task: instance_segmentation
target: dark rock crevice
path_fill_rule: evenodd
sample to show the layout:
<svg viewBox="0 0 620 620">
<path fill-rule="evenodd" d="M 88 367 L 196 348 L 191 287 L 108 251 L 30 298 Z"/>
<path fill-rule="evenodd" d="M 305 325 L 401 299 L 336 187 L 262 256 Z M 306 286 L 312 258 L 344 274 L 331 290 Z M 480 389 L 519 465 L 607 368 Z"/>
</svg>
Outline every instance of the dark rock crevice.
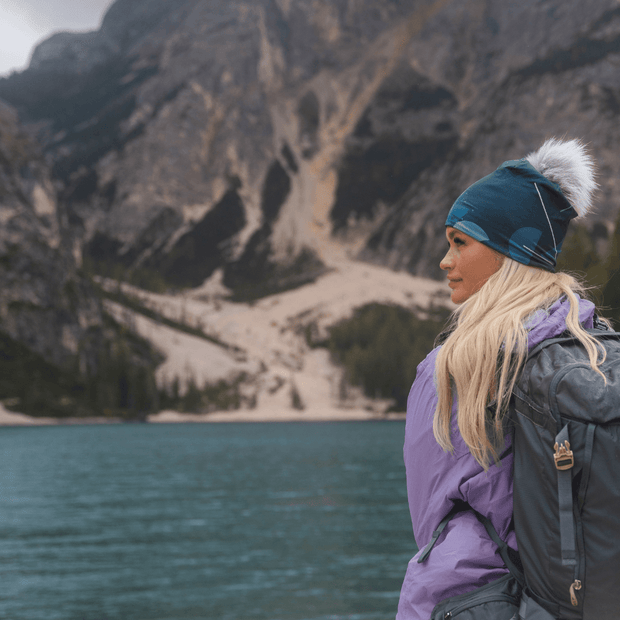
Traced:
<svg viewBox="0 0 620 620">
<path fill-rule="evenodd" d="M 246 224 L 245 210 L 237 190 L 229 189 L 215 206 L 188 232 L 179 238 L 177 242 L 165 253 L 161 250 L 156 252 L 141 265 L 145 268 L 155 270 L 167 281 L 177 287 L 196 287 L 212 274 L 215 269 L 224 263 L 227 252 L 227 244 Z"/>
<path fill-rule="evenodd" d="M 275 160 L 270 167 L 264 181 L 261 204 L 264 219 L 261 227 L 253 233 L 239 259 L 227 265 L 224 271 L 224 284 L 234 291 L 234 299 L 246 301 L 297 287 L 312 281 L 325 272 L 326 268 L 313 251 L 306 248 L 287 262 L 277 263 L 272 258 L 271 236 L 274 223 L 290 191 L 290 178 L 279 161 Z"/>
<path fill-rule="evenodd" d="M 278 160 L 275 160 L 270 167 L 264 180 L 261 202 L 261 209 L 266 222 L 273 223 L 277 217 L 290 191 L 291 184 L 289 176 Z"/>
<path fill-rule="evenodd" d="M 620 36 L 609 39 L 597 39 L 590 37 L 581 37 L 571 42 L 570 47 L 555 50 L 544 58 L 538 59 L 529 65 L 513 73 L 511 77 L 525 80 L 549 74 L 555 75 L 595 64 L 609 56 L 618 54 L 620 50 Z M 620 9 L 611 12 L 615 18 L 620 16 Z"/>
<path fill-rule="evenodd" d="M 379 201 L 389 204 L 396 203 L 421 172 L 446 156 L 456 146 L 457 137 L 434 140 L 421 140 L 417 142 L 409 142 L 401 139 L 385 137 L 374 142 L 368 149 L 350 152 L 342 159 L 335 202 L 331 212 L 335 232 L 345 228 L 349 217 L 372 219 Z"/>
</svg>

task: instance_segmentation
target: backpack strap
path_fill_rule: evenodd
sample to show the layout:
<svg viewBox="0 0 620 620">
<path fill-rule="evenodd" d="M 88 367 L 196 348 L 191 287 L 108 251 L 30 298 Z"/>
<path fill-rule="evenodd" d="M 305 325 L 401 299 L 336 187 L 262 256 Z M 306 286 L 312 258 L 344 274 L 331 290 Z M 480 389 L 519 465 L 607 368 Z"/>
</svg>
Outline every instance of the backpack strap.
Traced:
<svg viewBox="0 0 620 620">
<path fill-rule="evenodd" d="M 424 562 L 428 557 L 438 539 L 448 523 L 458 512 L 471 511 L 485 528 L 492 541 L 497 545 L 501 558 L 511 574 L 521 586 L 525 585 L 524 575 L 522 571 L 515 563 L 510 556 L 509 547 L 498 535 L 491 521 L 486 517 L 468 505 L 463 503 L 457 503 L 447 515 L 442 520 L 435 531 L 430 541 L 424 549 L 417 561 L 419 563 Z"/>
<path fill-rule="evenodd" d="M 554 459 L 557 470 L 557 479 L 559 514 L 561 551 L 562 565 L 576 565 L 572 478 L 571 470 L 574 464 L 572 451 L 570 449 L 568 424 L 556 435 L 554 448 L 555 452 Z M 579 511 L 582 510 L 589 480 L 593 448 L 594 435 L 596 430 L 596 424 L 590 423 L 587 428 L 581 480 L 578 492 L 578 503 Z"/>
<path fill-rule="evenodd" d="M 424 549 L 417 561 L 417 563 L 423 563 L 428 557 L 441 534 L 450 520 L 459 512 L 465 510 L 464 506 L 459 504 L 455 504 L 448 514 L 445 516 L 434 531 L 430 541 Z"/>
<path fill-rule="evenodd" d="M 490 537 L 497 546 L 501 557 L 512 576 L 514 577 L 521 586 L 525 585 L 524 575 L 521 569 L 514 563 L 509 554 L 509 548 L 506 542 L 501 539 L 497 533 L 492 523 L 489 519 L 473 509 L 471 509 L 477 518 L 485 528 Z"/>
<path fill-rule="evenodd" d="M 562 565 L 576 566 L 575 540 L 575 533 L 573 513 L 572 474 L 571 470 L 574 464 L 572 452 L 570 448 L 568 425 L 565 425 L 555 438 L 554 459 L 557 470 L 557 480 L 559 515 L 560 538 Z"/>
<path fill-rule="evenodd" d="M 567 330 L 564 333 L 556 337 L 547 339 L 542 341 L 529 352 L 526 361 L 532 358 L 536 355 L 543 349 L 557 343 L 561 343 L 578 342 L 578 339 L 572 335 Z M 620 332 L 605 329 L 604 324 L 598 323 L 599 326 L 595 328 L 584 330 L 594 337 L 600 339 L 620 339 Z"/>
</svg>

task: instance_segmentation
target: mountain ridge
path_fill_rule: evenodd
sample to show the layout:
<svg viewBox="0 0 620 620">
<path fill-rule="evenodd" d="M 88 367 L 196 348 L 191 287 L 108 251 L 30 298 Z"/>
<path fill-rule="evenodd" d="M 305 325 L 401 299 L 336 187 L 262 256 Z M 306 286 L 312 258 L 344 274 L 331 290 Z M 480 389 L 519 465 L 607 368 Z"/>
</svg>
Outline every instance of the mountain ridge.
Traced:
<svg viewBox="0 0 620 620">
<path fill-rule="evenodd" d="M 615 0 L 524 0 L 518 4 L 492 0 L 356 0 L 181 0 L 117 0 L 105 15 L 100 30 L 87 33 L 58 33 L 36 47 L 29 69 L 0 80 L 0 120 L 6 128 L 0 142 L 6 153 L 0 205 L 5 228 L 0 235 L 0 264 L 5 284 L 0 312 L 2 330 L 60 366 L 74 359 L 88 330 L 103 320 L 104 308 L 88 281 L 90 275 L 113 277 L 158 291 L 221 287 L 234 303 L 248 303 L 320 282 L 352 260 L 439 281 L 446 213 L 454 200 L 466 187 L 507 160 L 522 158 L 551 136 L 584 138 L 599 167 L 600 186 L 594 212 L 585 222 L 588 237 L 602 257 L 611 243 L 618 214 L 620 79 L 620 8 Z M 18 262 L 7 241 L 21 225 Z M 46 321 L 33 318 L 46 303 L 55 319 Z M 30 143 L 22 155 L 12 153 L 9 144 Z M 68 281 L 76 283 L 76 296 L 64 288 Z"/>
<path fill-rule="evenodd" d="M 468 184 L 506 159 L 522 157 L 551 133 L 577 135 L 591 141 L 612 173 L 620 166 L 608 148 L 610 119 L 603 130 L 589 107 L 602 114 L 614 109 L 618 84 L 608 67 L 618 49 L 618 8 L 614 2 L 524 2 L 517 7 L 492 0 L 457 2 L 422 0 L 412 4 L 373 0 L 359 3 L 262 0 L 256 3 L 187 0 L 173 5 L 159 0 L 116 0 L 96 33 L 56 35 L 39 46 L 27 71 L 0 81 L 0 95 L 17 107 L 23 119 L 39 136 L 74 222 L 72 232 L 93 262 L 121 264 L 125 269 L 162 272 L 170 284 L 178 270 L 187 274 L 183 285 L 195 286 L 222 266 L 228 286 L 253 296 L 313 279 L 334 256 L 347 255 L 436 278 L 442 219 L 432 204 L 448 206 Z M 597 220 L 609 231 L 616 214 L 610 182 L 605 182 Z M 210 253 L 196 253 L 205 229 L 211 230 Z M 562 84 L 584 84 L 560 93 Z"/>
</svg>

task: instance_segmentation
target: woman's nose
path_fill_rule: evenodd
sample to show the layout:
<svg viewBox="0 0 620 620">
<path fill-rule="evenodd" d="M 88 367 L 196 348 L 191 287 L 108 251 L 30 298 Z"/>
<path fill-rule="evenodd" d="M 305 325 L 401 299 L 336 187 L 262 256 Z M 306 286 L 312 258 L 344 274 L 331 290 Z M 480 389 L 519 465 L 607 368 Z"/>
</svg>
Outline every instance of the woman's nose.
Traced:
<svg viewBox="0 0 620 620">
<path fill-rule="evenodd" d="M 449 250 L 441 261 L 439 265 L 442 270 L 447 270 L 451 269 L 452 265 L 452 258 L 451 253 Z"/>
</svg>

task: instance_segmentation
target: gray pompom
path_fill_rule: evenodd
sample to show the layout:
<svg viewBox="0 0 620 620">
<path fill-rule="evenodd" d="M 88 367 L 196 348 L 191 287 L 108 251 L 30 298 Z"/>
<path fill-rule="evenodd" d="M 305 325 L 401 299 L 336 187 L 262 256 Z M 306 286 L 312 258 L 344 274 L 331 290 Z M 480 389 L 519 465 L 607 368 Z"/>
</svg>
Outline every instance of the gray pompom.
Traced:
<svg viewBox="0 0 620 620">
<path fill-rule="evenodd" d="M 595 176 L 594 161 L 587 152 L 584 145 L 577 139 L 567 141 L 551 138 L 546 141 L 538 150 L 529 154 L 526 159 L 539 173 L 559 185 L 564 195 L 580 217 L 586 216 L 591 207 L 593 194 L 597 187 Z"/>
</svg>

